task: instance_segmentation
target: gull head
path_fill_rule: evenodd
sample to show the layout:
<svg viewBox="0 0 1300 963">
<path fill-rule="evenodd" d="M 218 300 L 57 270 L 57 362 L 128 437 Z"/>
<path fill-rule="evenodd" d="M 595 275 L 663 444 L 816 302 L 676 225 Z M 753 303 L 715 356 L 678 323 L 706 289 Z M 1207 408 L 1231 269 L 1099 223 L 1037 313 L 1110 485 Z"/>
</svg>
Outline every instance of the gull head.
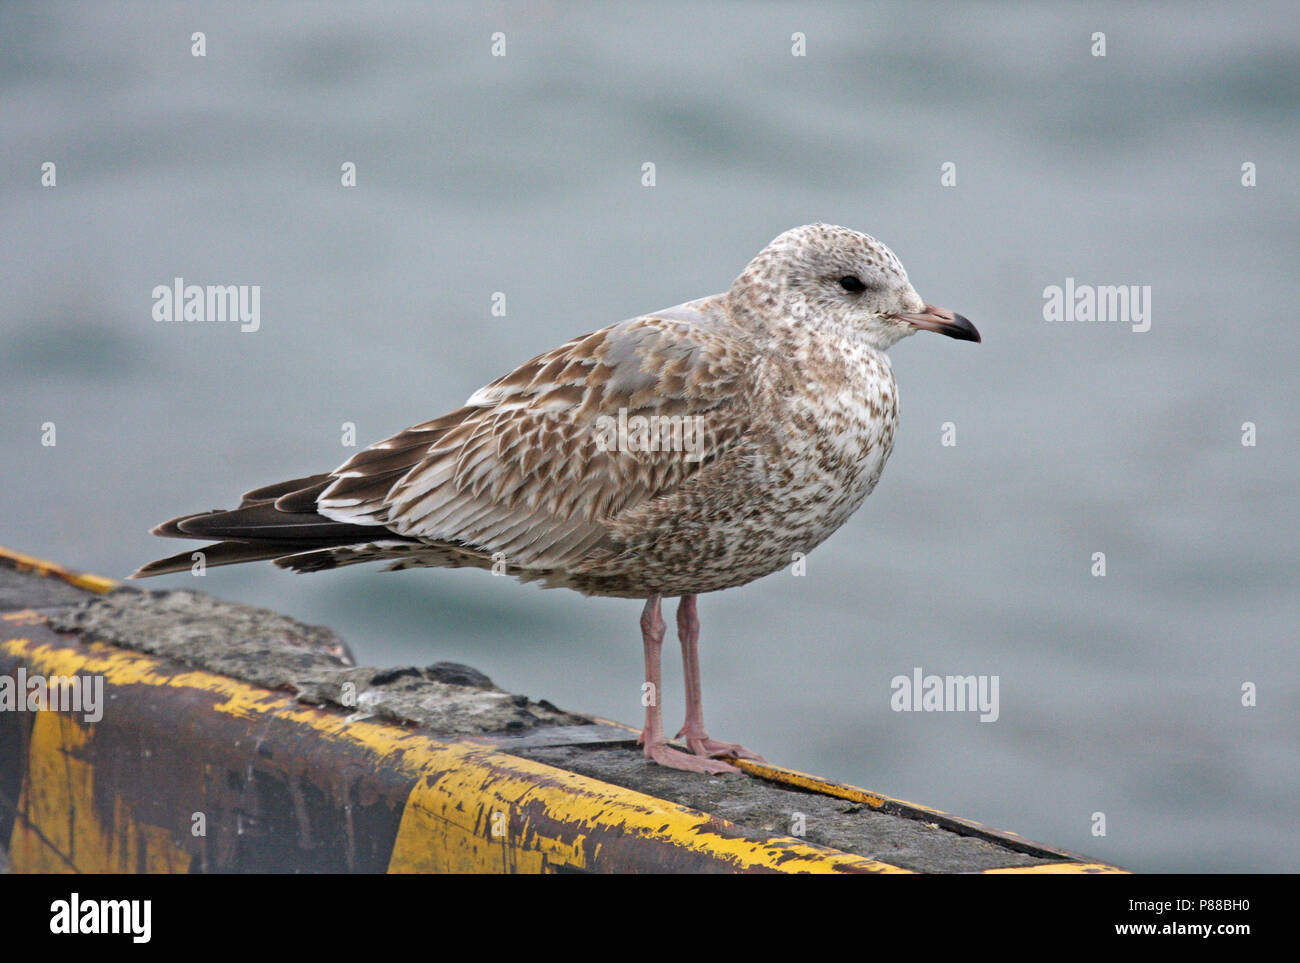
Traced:
<svg viewBox="0 0 1300 963">
<path fill-rule="evenodd" d="M 919 330 L 933 331 L 959 340 L 981 341 L 975 326 L 960 314 L 926 303 L 912 286 L 898 257 L 885 245 L 871 236 L 838 226 L 818 223 L 794 228 L 778 236 L 752 260 L 728 291 L 728 305 L 735 315 L 768 327 L 807 326 L 820 329 L 836 329 L 881 351 Z"/>
</svg>

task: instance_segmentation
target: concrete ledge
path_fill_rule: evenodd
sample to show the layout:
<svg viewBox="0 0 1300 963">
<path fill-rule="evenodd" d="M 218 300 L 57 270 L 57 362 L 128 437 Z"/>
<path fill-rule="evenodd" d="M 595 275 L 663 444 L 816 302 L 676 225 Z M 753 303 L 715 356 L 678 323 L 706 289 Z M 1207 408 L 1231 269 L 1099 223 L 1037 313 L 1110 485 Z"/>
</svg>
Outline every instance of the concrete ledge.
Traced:
<svg viewBox="0 0 1300 963">
<path fill-rule="evenodd" d="M 1118 872 L 1110 866 L 920 806 L 766 764 L 742 763 L 747 775 L 708 778 L 648 765 L 640 755 L 633 730 L 502 691 L 474 669 L 454 664 L 389 669 L 359 668 L 338 636 L 269 611 L 225 603 L 195 592 L 140 592 L 0 549 L 0 861 L 16 872 Z M 57 677 L 103 682 L 103 700 L 93 713 L 70 703 L 61 711 L 13 705 L 13 694 Z"/>
</svg>

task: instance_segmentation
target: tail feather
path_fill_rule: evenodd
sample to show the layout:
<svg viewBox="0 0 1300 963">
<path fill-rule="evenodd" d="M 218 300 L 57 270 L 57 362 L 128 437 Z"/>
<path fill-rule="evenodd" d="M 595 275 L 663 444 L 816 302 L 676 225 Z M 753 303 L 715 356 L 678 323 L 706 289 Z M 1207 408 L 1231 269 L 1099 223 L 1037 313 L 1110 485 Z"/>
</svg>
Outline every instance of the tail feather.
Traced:
<svg viewBox="0 0 1300 963">
<path fill-rule="evenodd" d="M 385 547 L 422 544 L 417 540 L 392 533 L 379 526 L 336 521 L 317 512 L 316 499 L 332 480 L 330 475 L 315 475 L 290 480 L 246 492 L 238 508 L 184 514 L 154 527 L 151 532 L 159 536 L 211 540 L 216 543 L 147 563 L 129 577 L 138 578 L 187 571 L 195 564 L 194 552 L 202 552 L 205 566 L 228 565 L 254 561 L 287 559 L 321 550 L 342 549 L 339 558 L 348 558 L 347 562 L 334 561 L 327 565 L 328 554 L 305 564 L 315 567 L 328 567 L 364 560 L 366 546 L 379 542 Z M 378 558 L 399 557 L 380 551 Z"/>
<path fill-rule="evenodd" d="M 322 547 L 311 543 L 225 541 L 188 550 L 144 565 L 128 577 L 134 579 L 188 571 L 200 560 L 193 557 L 200 552 L 204 566 L 218 566 L 273 559 Z"/>
<path fill-rule="evenodd" d="M 263 541 L 310 539 L 338 543 L 367 539 L 374 536 L 376 527 L 335 521 L 313 511 L 297 512 L 283 512 L 270 502 L 254 504 L 224 512 L 209 512 L 177 519 L 174 523 L 182 535 L 190 537 Z"/>
</svg>

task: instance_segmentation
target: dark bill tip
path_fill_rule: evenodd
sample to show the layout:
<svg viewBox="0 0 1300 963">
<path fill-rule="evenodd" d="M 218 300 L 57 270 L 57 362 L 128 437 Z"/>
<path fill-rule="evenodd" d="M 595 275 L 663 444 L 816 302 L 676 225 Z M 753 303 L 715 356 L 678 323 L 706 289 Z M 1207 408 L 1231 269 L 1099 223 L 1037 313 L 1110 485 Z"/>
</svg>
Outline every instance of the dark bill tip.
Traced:
<svg viewBox="0 0 1300 963">
<path fill-rule="evenodd" d="M 965 316 L 954 313 L 952 323 L 938 329 L 940 333 L 955 339 L 981 342 L 981 337 L 975 326 Z"/>
<path fill-rule="evenodd" d="M 905 321 L 917 329 L 936 332 L 955 339 L 978 342 L 982 340 L 978 330 L 966 317 L 946 309 L 927 304 L 921 312 L 899 314 L 894 316 Z"/>
</svg>

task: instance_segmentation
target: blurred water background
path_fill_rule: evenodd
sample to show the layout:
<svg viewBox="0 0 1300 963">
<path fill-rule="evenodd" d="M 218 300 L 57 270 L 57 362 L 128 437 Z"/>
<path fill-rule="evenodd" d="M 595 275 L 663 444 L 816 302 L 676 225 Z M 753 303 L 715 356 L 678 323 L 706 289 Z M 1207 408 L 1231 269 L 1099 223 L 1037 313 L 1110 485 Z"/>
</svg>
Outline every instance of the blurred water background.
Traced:
<svg viewBox="0 0 1300 963">
<path fill-rule="evenodd" d="M 1298 375 L 1296 143 L 1300 40 L 1288 5 L 757 4 L 89 4 L 8 2 L 0 8 L 0 442 L 5 478 L 0 544 L 112 576 L 185 546 L 145 534 L 174 513 L 228 505 L 239 491 L 343 462 L 341 424 L 354 421 L 362 445 L 449 409 L 515 363 L 605 323 L 722 289 L 773 235 L 818 219 L 872 232 L 899 253 L 921 295 L 973 318 L 984 345 L 917 335 L 892 351 L 903 407 L 895 453 L 876 493 L 797 578 L 785 573 L 701 601 L 706 711 L 712 734 L 760 749 L 771 760 L 935 806 L 1140 870 L 1300 870 L 1297 636 Z M 210 570 L 200 589 L 335 627 L 368 664 L 469 662 L 509 689 L 632 723 L 640 721 L 638 602 L 582 598 L 459 570 L 383 574 L 360 567 L 303 578 L 264 565 Z M 193 283 L 262 285 L 262 329 L 155 323 L 150 291 L 179 275 Z M 1001 717 L 890 711 L 890 680 L 917 667 L 933 673 L 999 675 Z M 1045 322 L 1042 290 L 1069 277 L 1086 284 L 1151 284 L 1152 327 Z M 666 719 L 674 726 L 683 705 L 673 642 L 667 645 Z M 57 163 L 57 188 L 39 185 L 42 162 Z M 1258 707 L 1241 707 L 1242 683 L 1259 685 Z M 356 163 L 358 187 L 341 187 L 340 165 Z M 207 57 L 191 56 L 192 32 L 206 32 Z M 1257 164 L 1258 187 L 1241 186 L 1244 162 Z M 57 446 L 40 445 L 42 423 L 56 423 Z M 494 31 L 506 34 L 506 57 L 489 55 Z M 940 186 L 943 163 L 956 164 L 956 187 Z M 1096 551 L 1106 552 L 1107 576 L 1089 574 Z M 1092 57 L 1094 31 L 1106 33 L 1107 56 Z M 942 423 L 955 423 L 957 445 L 940 445 Z M 806 35 L 807 56 L 791 56 L 793 33 Z M 644 162 L 656 164 L 656 187 L 641 186 Z M 1094 812 L 1106 813 L 1106 837 L 1091 835 Z M 145 587 L 194 587 L 180 574 Z M 1240 443 L 1246 421 L 1257 425 L 1258 445 Z"/>
</svg>

